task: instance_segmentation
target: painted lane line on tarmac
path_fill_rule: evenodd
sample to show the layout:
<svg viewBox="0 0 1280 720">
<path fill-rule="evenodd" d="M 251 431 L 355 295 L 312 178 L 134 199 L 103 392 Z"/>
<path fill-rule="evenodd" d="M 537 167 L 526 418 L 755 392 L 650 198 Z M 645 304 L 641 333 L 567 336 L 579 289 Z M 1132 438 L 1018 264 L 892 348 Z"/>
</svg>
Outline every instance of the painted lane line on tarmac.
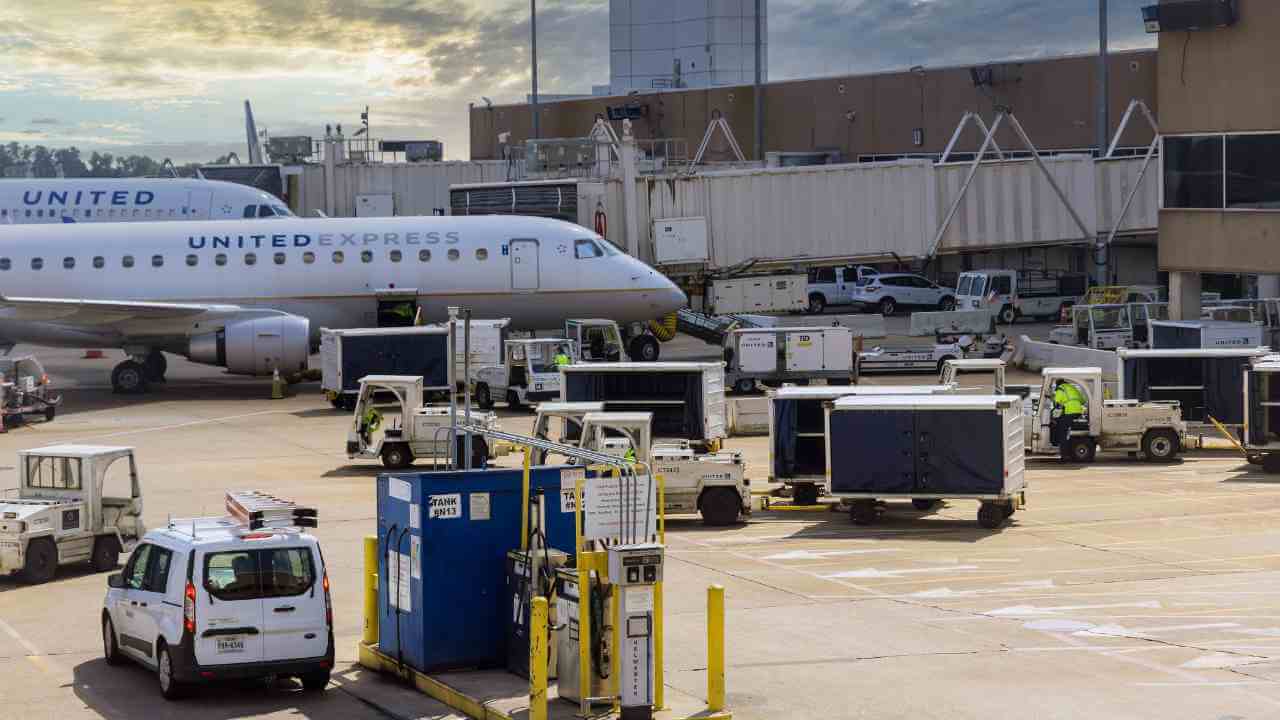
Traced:
<svg viewBox="0 0 1280 720">
<path fill-rule="evenodd" d="M 901 548 L 868 548 L 870 549 L 817 551 L 803 550 L 794 550 L 763 557 L 762 559 L 774 561 L 787 560 L 820 560 L 829 558 L 869 554 L 876 554 L 902 552 Z"/>
<path fill-rule="evenodd" d="M 26 659 L 43 672 L 50 675 L 56 674 L 58 669 L 53 661 L 47 658 L 40 649 L 20 634 L 8 623 L 0 619 L 0 630 L 12 638 L 27 651 Z"/>
<path fill-rule="evenodd" d="M 820 576 L 824 579 L 863 578 L 896 578 L 911 574 L 961 572 L 981 570 L 980 566 L 972 565 L 949 565 L 932 568 L 913 568 L 897 570 L 882 570 L 875 568 L 845 571 L 837 573 L 824 574 Z"/>
<path fill-rule="evenodd" d="M 988 611 L 982 614 L 999 617 L 1014 617 L 1044 615 L 1054 615 L 1062 612 L 1119 608 L 1129 608 L 1160 609 L 1162 606 L 1159 601 L 1152 600 L 1132 603 L 1123 603 L 1088 605 L 1075 605 L 1044 607 L 1039 607 L 1028 605 L 1011 606 Z"/>
<path fill-rule="evenodd" d="M 267 410 L 249 413 L 211 418 L 146 428 L 142 428 L 89 436 L 85 440 L 93 440 L 162 431 L 168 431 L 200 425 L 219 423 L 228 421 L 275 414 L 291 414 L 290 410 Z"/>
</svg>

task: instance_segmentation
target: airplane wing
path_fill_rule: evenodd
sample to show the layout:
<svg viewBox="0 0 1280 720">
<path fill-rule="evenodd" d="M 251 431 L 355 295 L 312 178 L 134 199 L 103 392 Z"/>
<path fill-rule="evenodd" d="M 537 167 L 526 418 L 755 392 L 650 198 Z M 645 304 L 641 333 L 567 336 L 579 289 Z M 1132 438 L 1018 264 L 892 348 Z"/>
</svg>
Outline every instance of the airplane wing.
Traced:
<svg viewBox="0 0 1280 720">
<path fill-rule="evenodd" d="M 283 312 L 269 309 L 249 308 L 234 305 L 46 298 L 0 297 L 0 318 L 5 320 L 48 323 L 91 331 L 115 333 L 129 337 L 179 335 L 195 332 L 203 333 L 215 331 L 230 323 L 244 320 L 284 316 Z"/>
</svg>

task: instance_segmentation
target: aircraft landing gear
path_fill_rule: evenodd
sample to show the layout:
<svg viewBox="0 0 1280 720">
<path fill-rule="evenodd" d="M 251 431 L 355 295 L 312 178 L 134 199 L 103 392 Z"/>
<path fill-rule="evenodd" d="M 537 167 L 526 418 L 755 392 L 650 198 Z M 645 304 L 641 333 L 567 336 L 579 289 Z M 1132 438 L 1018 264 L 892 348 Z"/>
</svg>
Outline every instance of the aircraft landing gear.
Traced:
<svg viewBox="0 0 1280 720">
<path fill-rule="evenodd" d="M 120 394 L 139 394 L 145 392 L 148 388 L 147 368 L 144 364 L 131 359 L 120 363 L 113 369 L 111 378 L 113 392 Z"/>
<path fill-rule="evenodd" d="M 152 350 L 145 358 L 142 362 L 146 375 L 147 382 L 157 382 L 161 383 L 166 382 L 165 376 L 167 371 L 167 359 L 161 351 Z"/>
</svg>

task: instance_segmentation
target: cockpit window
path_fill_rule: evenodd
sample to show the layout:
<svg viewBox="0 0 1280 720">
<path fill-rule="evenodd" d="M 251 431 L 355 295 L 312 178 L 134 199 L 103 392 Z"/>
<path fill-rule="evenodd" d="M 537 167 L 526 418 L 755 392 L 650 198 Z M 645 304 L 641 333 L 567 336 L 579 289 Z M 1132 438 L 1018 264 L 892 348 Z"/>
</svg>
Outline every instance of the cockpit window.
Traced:
<svg viewBox="0 0 1280 720">
<path fill-rule="evenodd" d="M 615 256 L 623 253 L 622 251 L 615 246 L 609 241 L 603 238 L 597 238 L 596 243 L 603 248 L 605 254 L 609 256 Z"/>
<path fill-rule="evenodd" d="M 289 209 L 281 205 L 272 205 L 272 208 L 277 216 L 286 217 L 291 217 L 292 213 Z"/>
<path fill-rule="evenodd" d="M 258 207 L 253 205 L 249 205 L 244 207 L 243 216 L 245 218 L 254 218 Z"/>
<path fill-rule="evenodd" d="M 274 216 L 274 212 L 269 205 L 259 205 L 258 208 L 258 217 L 270 217 Z"/>
<path fill-rule="evenodd" d="M 587 259 L 605 256 L 603 250 L 593 240 L 587 239 L 580 239 L 575 242 L 575 257 L 578 259 Z"/>
</svg>

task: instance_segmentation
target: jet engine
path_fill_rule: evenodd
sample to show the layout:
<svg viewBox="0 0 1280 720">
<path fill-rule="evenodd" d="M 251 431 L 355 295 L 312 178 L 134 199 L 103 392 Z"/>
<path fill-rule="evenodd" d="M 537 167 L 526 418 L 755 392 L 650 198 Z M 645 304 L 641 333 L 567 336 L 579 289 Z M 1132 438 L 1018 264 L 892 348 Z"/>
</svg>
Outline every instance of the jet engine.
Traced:
<svg viewBox="0 0 1280 720">
<path fill-rule="evenodd" d="M 187 357 L 194 362 L 225 367 L 230 373 L 257 376 L 271 375 L 276 368 L 285 374 L 306 370 L 310 350 L 309 319 L 292 315 L 281 315 L 232 323 L 215 332 L 192 336 L 189 341 Z"/>
</svg>

